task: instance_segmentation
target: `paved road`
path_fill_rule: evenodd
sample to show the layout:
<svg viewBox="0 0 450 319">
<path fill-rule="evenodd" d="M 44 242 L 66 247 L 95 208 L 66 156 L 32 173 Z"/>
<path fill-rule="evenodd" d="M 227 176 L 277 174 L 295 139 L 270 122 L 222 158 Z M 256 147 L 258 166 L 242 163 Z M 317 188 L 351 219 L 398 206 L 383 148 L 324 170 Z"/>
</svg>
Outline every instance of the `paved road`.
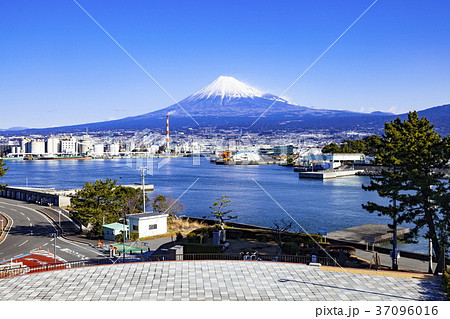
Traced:
<svg viewBox="0 0 450 319">
<path fill-rule="evenodd" d="M 0 212 L 4 215 L 8 216 L 14 221 L 5 239 L 0 245 L 0 262 L 4 259 L 6 260 L 26 254 L 39 252 L 37 251 L 41 248 L 43 252 L 49 250 L 53 257 L 54 247 L 54 240 L 53 235 L 56 231 L 56 229 L 48 218 L 30 207 L 27 207 L 19 202 L 14 204 L 7 200 L 0 199 Z M 65 239 L 58 237 L 56 241 L 56 252 L 57 258 L 61 261 L 71 261 L 92 258 L 98 258 L 105 257 L 100 253 L 91 247 L 78 243 L 74 243 Z"/>
</svg>

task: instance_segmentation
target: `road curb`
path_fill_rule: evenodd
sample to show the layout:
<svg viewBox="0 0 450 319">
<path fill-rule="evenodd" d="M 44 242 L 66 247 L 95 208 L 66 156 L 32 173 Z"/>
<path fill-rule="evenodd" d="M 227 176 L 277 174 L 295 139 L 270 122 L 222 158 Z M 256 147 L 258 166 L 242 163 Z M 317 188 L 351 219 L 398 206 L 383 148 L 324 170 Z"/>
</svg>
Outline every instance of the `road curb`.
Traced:
<svg viewBox="0 0 450 319">
<path fill-rule="evenodd" d="M 96 248 L 90 243 L 79 240 L 76 240 L 65 236 L 64 233 L 65 232 L 61 229 L 56 221 L 46 213 L 40 209 L 38 209 L 36 208 L 35 210 L 44 215 L 50 220 L 55 228 L 57 228 L 61 237 L 69 241 L 75 242 L 93 247 Z"/>
<path fill-rule="evenodd" d="M 3 230 L 1 233 L 0 238 L 0 245 L 3 242 L 10 229 L 8 228 L 11 226 L 12 222 L 10 217 L 5 214 L 0 213 L 0 214 L 6 221 L 6 225 L 4 225 Z"/>
</svg>

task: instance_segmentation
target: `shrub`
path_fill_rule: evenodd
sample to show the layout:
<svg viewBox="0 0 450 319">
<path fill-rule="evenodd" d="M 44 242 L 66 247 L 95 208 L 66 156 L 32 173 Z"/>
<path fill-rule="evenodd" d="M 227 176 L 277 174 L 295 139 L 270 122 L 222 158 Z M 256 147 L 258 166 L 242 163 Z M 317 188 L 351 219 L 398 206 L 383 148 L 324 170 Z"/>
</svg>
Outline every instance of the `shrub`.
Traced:
<svg viewBox="0 0 450 319">
<path fill-rule="evenodd" d="M 211 236 L 212 236 L 212 233 L 215 227 L 213 226 L 205 226 L 207 227 L 202 227 L 194 230 L 190 233 L 188 235 L 192 234 L 196 235 Z"/>
<path fill-rule="evenodd" d="M 222 248 L 222 246 L 218 245 L 209 245 L 194 243 L 183 243 L 183 251 L 185 254 L 206 253 L 220 253 Z"/>
<path fill-rule="evenodd" d="M 296 234 L 295 237 L 294 241 L 297 241 L 305 243 L 314 243 L 314 240 L 319 243 L 321 243 L 323 240 L 323 236 L 318 234 L 314 234 L 298 233 L 300 234 Z"/>
<path fill-rule="evenodd" d="M 298 248 L 297 244 L 296 244 L 292 242 L 287 242 L 282 244 L 282 250 L 285 254 L 292 255 L 297 255 L 298 253 Z"/>
<path fill-rule="evenodd" d="M 187 241 L 190 243 L 200 243 L 200 236 L 196 235 L 192 233 L 189 233 L 186 237 Z"/>
<path fill-rule="evenodd" d="M 271 239 L 270 238 L 267 234 L 256 234 L 255 237 L 257 241 L 263 242 L 267 242 Z"/>
<path fill-rule="evenodd" d="M 130 235 L 130 240 L 133 241 L 137 241 L 139 238 L 139 233 L 137 232 L 131 232 Z"/>
<path fill-rule="evenodd" d="M 115 236 L 115 241 L 118 243 L 122 243 L 123 241 L 123 234 L 121 233 Z"/>
<path fill-rule="evenodd" d="M 287 242 L 285 243 L 290 242 L 294 242 L 294 238 L 292 236 L 288 236 L 283 238 L 283 242 Z"/>
<path fill-rule="evenodd" d="M 444 272 L 442 278 L 444 287 L 447 297 L 448 300 L 450 300 L 450 269 L 447 268 Z"/>
<path fill-rule="evenodd" d="M 242 232 L 235 229 L 227 229 L 226 232 L 226 237 L 229 239 L 235 239 L 239 240 L 242 236 Z"/>
</svg>

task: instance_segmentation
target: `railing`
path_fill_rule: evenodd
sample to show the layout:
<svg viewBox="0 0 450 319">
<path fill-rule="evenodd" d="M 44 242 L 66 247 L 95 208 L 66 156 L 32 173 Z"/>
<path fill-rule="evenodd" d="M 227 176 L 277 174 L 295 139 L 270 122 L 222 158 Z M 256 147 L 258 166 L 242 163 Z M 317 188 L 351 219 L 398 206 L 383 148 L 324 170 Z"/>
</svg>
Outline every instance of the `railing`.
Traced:
<svg viewBox="0 0 450 319">
<path fill-rule="evenodd" d="M 311 262 L 319 263 L 322 265 L 333 266 L 337 265 L 335 261 L 328 257 L 297 256 L 291 255 L 276 255 L 260 254 L 256 253 L 224 254 L 213 253 L 209 254 L 192 254 L 162 255 L 138 256 L 129 256 L 123 260 L 122 258 L 112 259 L 105 258 L 103 259 L 93 259 L 74 261 L 62 263 L 33 266 L 19 266 L 12 264 L 9 268 L 7 264 L 2 264 L 0 270 L 0 278 L 12 277 L 27 274 L 50 271 L 101 265 L 106 265 L 122 263 L 172 261 L 176 260 L 180 261 L 209 260 L 231 260 L 254 261 L 261 261 L 282 262 L 307 264 Z"/>
</svg>

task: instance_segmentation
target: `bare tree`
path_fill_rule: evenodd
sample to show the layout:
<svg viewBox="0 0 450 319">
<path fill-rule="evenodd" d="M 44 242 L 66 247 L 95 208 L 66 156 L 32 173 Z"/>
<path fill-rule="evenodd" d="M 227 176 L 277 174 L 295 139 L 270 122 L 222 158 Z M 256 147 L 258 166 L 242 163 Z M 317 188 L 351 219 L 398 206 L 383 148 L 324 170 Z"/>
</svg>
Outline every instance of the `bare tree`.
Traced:
<svg viewBox="0 0 450 319">
<path fill-rule="evenodd" d="M 184 204 L 183 204 L 177 200 L 170 196 L 168 197 L 165 196 L 160 194 L 155 194 L 152 199 L 151 201 L 151 205 L 155 213 L 162 213 L 167 214 L 172 218 L 177 218 L 177 215 L 183 212 L 184 210 Z"/>
<path fill-rule="evenodd" d="M 273 220 L 272 223 L 273 226 L 271 231 L 270 234 L 272 238 L 277 244 L 279 253 L 281 253 L 282 249 L 282 241 L 285 236 L 289 233 L 293 226 L 293 222 L 283 219 L 279 220 Z"/>
</svg>

